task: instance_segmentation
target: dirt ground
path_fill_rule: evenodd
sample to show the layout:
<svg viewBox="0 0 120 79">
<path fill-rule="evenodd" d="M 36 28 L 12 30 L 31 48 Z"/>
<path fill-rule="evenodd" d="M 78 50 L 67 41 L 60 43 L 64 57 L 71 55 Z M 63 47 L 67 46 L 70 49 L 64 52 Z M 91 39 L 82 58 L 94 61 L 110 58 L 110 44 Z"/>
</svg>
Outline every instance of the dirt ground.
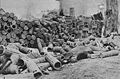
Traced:
<svg viewBox="0 0 120 79">
<path fill-rule="evenodd" d="M 76 63 L 69 64 L 65 65 L 64 66 L 61 71 L 54 71 L 50 72 L 50 74 L 49 75 L 45 75 L 40 78 L 41 79 L 120 79 L 120 56 L 113 56 L 115 57 L 110 57 L 102 59 L 103 58 L 95 59 L 87 59 L 79 61 Z M 3 78 L 3 75 L 0 79 L 34 79 L 32 74 L 25 74 L 23 75 L 8 75 Z"/>
</svg>

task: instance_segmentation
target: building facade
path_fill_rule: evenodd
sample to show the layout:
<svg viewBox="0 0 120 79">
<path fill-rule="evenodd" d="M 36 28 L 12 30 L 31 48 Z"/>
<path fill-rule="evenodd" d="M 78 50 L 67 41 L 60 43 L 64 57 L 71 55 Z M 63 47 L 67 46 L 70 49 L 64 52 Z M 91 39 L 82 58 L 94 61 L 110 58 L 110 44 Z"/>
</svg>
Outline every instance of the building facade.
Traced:
<svg viewBox="0 0 120 79">
<path fill-rule="evenodd" d="M 70 10 L 74 8 L 75 13 L 74 11 L 75 16 L 83 15 L 88 16 L 92 15 L 93 14 L 98 12 L 99 10 L 99 6 L 100 4 L 104 4 L 104 9 L 105 11 L 105 7 L 106 3 L 105 5 L 106 1 L 104 0 L 56 0 L 60 2 L 60 9 L 63 9 L 63 11 L 65 15 L 69 15 L 70 14 Z"/>
</svg>

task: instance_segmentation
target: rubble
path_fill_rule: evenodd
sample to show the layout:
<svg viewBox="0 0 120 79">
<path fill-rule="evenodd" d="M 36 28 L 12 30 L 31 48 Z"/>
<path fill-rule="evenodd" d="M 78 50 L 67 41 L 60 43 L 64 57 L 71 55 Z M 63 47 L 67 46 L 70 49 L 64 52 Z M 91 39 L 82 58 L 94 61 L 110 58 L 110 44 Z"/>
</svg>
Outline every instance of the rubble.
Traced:
<svg viewBox="0 0 120 79">
<path fill-rule="evenodd" d="M 0 27 L 1 25 L 0 32 L 0 63 L 0 73 L 3 74 L 16 74 L 33 73 L 34 78 L 38 78 L 45 74 L 49 73 L 46 71 L 61 70 L 64 64 L 70 63 L 74 63 L 80 60 L 89 58 L 90 59 L 98 58 L 102 58 L 119 55 L 120 49 L 119 38 L 119 34 L 115 33 L 111 33 L 108 37 L 103 37 L 102 29 L 104 25 L 105 24 L 101 21 L 93 20 L 89 17 L 79 16 L 78 19 L 68 16 L 60 16 L 56 14 L 52 14 L 50 13 L 39 20 L 29 21 L 24 21 L 17 19 L 17 17 L 12 13 L 5 12 L 5 11 L 1 9 L 0 12 Z"/>
</svg>

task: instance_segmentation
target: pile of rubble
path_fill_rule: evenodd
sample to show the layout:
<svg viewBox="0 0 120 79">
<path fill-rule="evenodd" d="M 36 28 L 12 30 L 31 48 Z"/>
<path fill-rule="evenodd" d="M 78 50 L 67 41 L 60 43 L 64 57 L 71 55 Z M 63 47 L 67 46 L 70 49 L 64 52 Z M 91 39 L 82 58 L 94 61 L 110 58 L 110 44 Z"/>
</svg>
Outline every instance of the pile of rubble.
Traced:
<svg viewBox="0 0 120 79">
<path fill-rule="evenodd" d="M 60 16 L 56 13 L 55 12 L 51 12 L 46 15 L 44 15 L 41 19 L 32 21 L 24 20 L 24 21 L 17 18 L 14 14 L 15 13 L 10 13 L 6 12 L 2 9 L 0 9 L 0 44 L 5 45 L 5 46 L 9 43 L 13 43 L 18 42 L 25 46 L 29 47 L 36 48 L 36 38 L 41 38 L 42 45 L 44 46 L 48 46 L 49 42 L 53 42 L 55 44 L 53 45 L 62 46 L 63 42 L 70 41 L 74 41 L 74 39 L 81 38 L 85 38 L 89 36 L 94 34 L 95 35 L 100 37 L 101 35 L 101 30 L 103 26 L 103 22 L 95 20 L 92 20 L 91 17 L 89 17 L 79 16 L 77 19 L 73 17 L 67 16 Z"/>
<path fill-rule="evenodd" d="M 93 20 L 89 17 L 79 16 L 76 20 L 74 17 L 66 16 L 59 16 L 55 13 L 48 13 L 48 15 L 44 15 L 42 19 L 38 20 L 30 21 L 26 21 L 18 20 L 16 16 L 12 13 L 5 12 L 5 11 L 1 9 L 0 12 L 0 26 L 1 24 L 0 31 L 0 60 L 0 73 L 3 74 L 16 74 L 29 73 L 33 73 L 35 78 L 39 78 L 40 77 L 44 74 L 49 74 L 48 70 L 49 71 L 56 70 L 60 70 L 64 64 L 70 63 L 74 63 L 80 60 L 90 58 L 94 59 L 95 58 L 102 58 L 111 56 L 115 56 L 119 54 L 119 46 L 120 48 L 119 40 L 120 38 L 119 34 L 115 33 L 111 33 L 108 37 L 104 38 L 101 37 L 101 30 L 104 24 L 102 21 Z"/>
<path fill-rule="evenodd" d="M 104 38 L 97 38 L 93 36 L 91 36 L 81 41 L 79 40 L 75 40 L 75 42 L 68 41 L 62 46 L 54 46 L 51 42 L 47 47 L 43 47 L 41 43 L 40 38 L 37 38 L 37 48 L 30 48 L 22 46 L 20 43 L 10 43 L 6 46 L 1 45 L 0 48 L 0 55 L 1 53 L 0 60 L 1 64 L 0 65 L 0 73 L 3 74 L 18 74 L 33 73 L 33 74 L 36 79 L 40 77 L 44 74 L 49 74 L 49 71 L 56 70 L 61 70 L 64 64 L 73 63 L 74 63 L 80 60 L 90 58 L 92 59 L 97 58 L 103 58 L 112 56 L 116 56 L 119 55 L 120 51 L 119 47 L 120 45 L 118 41 L 119 41 L 120 37 L 116 34 L 112 33 L 110 37 Z"/>
<path fill-rule="evenodd" d="M 6 46 L 1 45 L 0 48 L 0 52 L 1 50 L 0 55 L 1 53 L 0 62 L 1 62 L 0 69 L 1 69 L 0 72 L 2 74 L 18 74 L 29 73 L 27 72 L 33 73 L 35 78 L 38 78 L 44 74 L 49 74 L 43 70 L 49 69 L 47 70 L 54 70 L 52 69 L 59 70 L 60 70 L 61 66 L 62 68 L 62 63 L 55 57 L 50 53 L 48 53 L 47 48 L 42 48 L 41 43 L 39 38 L 37 38 L 38 46 L 39 49 L 36 49 L 24 47 L 19 43 L 10 43 Z"/>
</svg>

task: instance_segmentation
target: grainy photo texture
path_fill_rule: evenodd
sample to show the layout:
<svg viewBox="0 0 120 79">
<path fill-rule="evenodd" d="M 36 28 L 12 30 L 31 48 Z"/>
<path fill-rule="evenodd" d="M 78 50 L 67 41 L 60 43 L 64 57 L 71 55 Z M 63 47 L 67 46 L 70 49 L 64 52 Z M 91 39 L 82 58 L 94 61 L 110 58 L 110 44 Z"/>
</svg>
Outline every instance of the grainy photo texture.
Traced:
<svg viewBox="0 0 120 79">
<path fill-rule="evenodd" d="M 120 79 L 120 22 L 119 14 L 120 8 L 120 0 L 0 0 L 0 79 Z"/>
</svg>

